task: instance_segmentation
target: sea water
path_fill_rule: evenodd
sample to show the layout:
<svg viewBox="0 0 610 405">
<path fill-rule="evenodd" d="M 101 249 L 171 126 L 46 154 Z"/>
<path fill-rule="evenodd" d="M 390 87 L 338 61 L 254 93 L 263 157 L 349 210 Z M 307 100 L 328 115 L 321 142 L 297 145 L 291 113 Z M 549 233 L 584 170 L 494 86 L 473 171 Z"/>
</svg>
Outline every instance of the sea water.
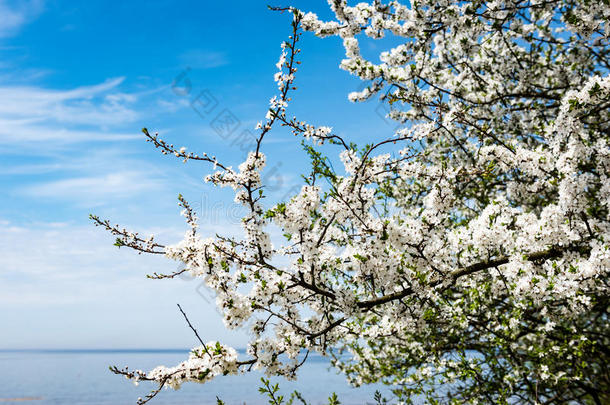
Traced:
<svg viewBox="0 0 610 405">
<path fill-rule="evenodd" d="M 0 404 L 44 405 L 135 405 L 137 397 L 143 397 L 155 387 L 152 383 L 142 382 L 137 386 L 123 377 L 112 374 L 107 367 L 114 365 L 123 368 L 149 370 L 159 365 L 173 366 L 185 359 L 189 350 L 28 350 L 24 351 L 0 351 Z M 353 388 L 348 385 L 343 375 L 339 375 L 330 367 L 328 359 L 318 356 L 311 356 L 299 371 L 298 381 L 288 381 L 282 378 L 271 378 L 272 383 L 279 382 L 281 393 L 288 397 L 293 390 L 298 390 L 311 405 L 327 404 L 329 395 L 335 391 L 343 405 L 374 404 L 373 397 L 376 389 L 388 396 L 389 389 L 379 385 Z M 257 405 L 267 404 L 268 400 L 258 392 L 262 373 L 251 372 L 244 375 L 219 377 L 213 381 L 203 384 L 186 383 L 180 390 L 166 389 L 148 403 L 152 405 L 201 405 L 216 404 L 216 396 L 229 405 L 238 404 Z"/>
</svg>

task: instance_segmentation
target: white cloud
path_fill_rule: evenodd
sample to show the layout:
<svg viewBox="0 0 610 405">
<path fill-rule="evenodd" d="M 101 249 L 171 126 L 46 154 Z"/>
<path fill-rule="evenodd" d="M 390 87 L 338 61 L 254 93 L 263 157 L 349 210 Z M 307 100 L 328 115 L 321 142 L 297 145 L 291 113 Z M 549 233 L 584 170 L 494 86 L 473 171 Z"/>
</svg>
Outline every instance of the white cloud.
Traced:
<svg viewBox="0 0 610 405">
<path fill-rule="evenodd" d="M 7 37 L 15 34 L 21 27 L 35 18 L 42 12 L 44 3 L 42 0 L 17 1 L 11 4 L 5 0 L 0 0 L 0 37 Z"/>
<path fill-rule="evenodd" d="M 140 114 L 135 111 L 139 98 L 151 92 L 126 93 L 118 89 L 125 79 L 121 77 L 107 80 L 96 85 L 75 87 L 71 89 L 59 90 L 33 86 L 18 86 L 0 85 L 0 142 L 1 152 L 7 154 L 16 154 L 23 146 L 29 152 L 37 155 L 72 144 L 78 144 L 86 142 L 97 142 L 120 141 L 142 137 L 134 123 L 140 119 Z"/>
<path fill-rule="evenodd" d="M 85 86 L 67 90 L 58 90 L 27 86 L 6 86 L 0 87 L 0 115 L 6 117 L 5 121 L 15 124 L 28 125 L 41 122 L 48 124 L 79 124 L 91 126 L 105 126 L 116 125 L 135 121 L 139 115 L 129 106 L 137 100 L 136 95 L 124 93 L 117 91 L 117 87 L 124 81 L 124 77 L 107 80 L 97 85 Z"/>
<path fill-rule="evenodd" d="M 97 227 L 64 223 L 37 223 L 18 225 L 0 219 L 0 324 L 3 332 L 1 342 L 2 348 L 51 347 L 185 347 L 193 343 L 193 337 L 176 307 L 176 301 L 182 304 L 201 331 L 214 331 L 210 337 L 221 338 L 231 344 L 243 345 L 243 336 L 225 332 L 210 295 L 201 295 L 201 280 L 189 278 L 173 280 L 146 280 L 145 275 L 155 272 L 166 273 L 177 270 L 178 264 L 160 256 L 138 255 L 133 251 L 112 246 L 113 237 Z M 161 242 L 172 243 L 182 237 L 183 229 L 150 229 L 133 229 L 144 235 L 155 233 Z"/>
<path fill-rule="evenodd" d="M 189 101 L 185 99 L 178 99 L 169 101 L 162 99 L 157 99 L 157 105 L 163 110 L 172 113 L 184 108 L 188 108 L 190 105 Z"/>
<path fill-rule="evenodd" d="M 48 148 L 52 146 L 49 142 L 52 141 L 55 146 L 71 143 L 94 142 L 116 141 L 142 138 L 142 136 L 134 131 L 133 133 L 118 131 L 106 131 L 96 130 L 76 129 L 39 124 L 34 119 L 8 120 L 0 118 L 0 144 L 15 146 L 25 143 L 46 143 Z"/>
<path fill-rule="evenodd" d="M 73 148 L 48 152 L 35 159 L 27 158 L 22 161 L 18 156 L 13 157 L 5 163 L 0 160 L 0 179 L 9 179 L 10 186 L 4 190 L 14 200 L 36 201 L 48 209 L 55 206 L 67 206 L 78 208 L 121 207 L 122 210 L 142 211 L 142 201 L 147 201 L 147 207 L 152 212 L 159 212 L 171 207 L 173 211 L 177 193 L 201 189 L 204 184 L 198 172 L 189 171 L 182 163 L 177 165 L 170 159 L 163 159 L 155 150 L 144 145 L 145 155 L 140 155 L 121 145 L 109 145 L 99 144 L 99 147 Z"/>
<path fill-rule="evenodd" d="M 179 58 L 182 63 L 191 68 L 200 69 L 205 69 L 218 67 L 227 65 L 229 62 L 227 55 L 223 52 L 195 49 L 194 50 L 190 50 L 181 54 Z"/>
<path fill-rule="evenodd" d="M 20 225 L 0 218 L 0 286 L 6 283 L 2 279 L 43 283 L 52 281 L 97 282 L 112 279 L 143 279 L 146 275 L 154 272 L 167 273 L 178 269 L 181 265 L 160 255 L 141 255 L 128 248 L 118 248 L 113 245 L 115 237 L 103 229 L 90 222 L 78 225 L 65 222 L 38 222 Z M 188 227 L 177 213 L 174 227 L 161 227 L 154 225 L 120 224 L 145 237 L 153 235 L 158 242 L 165 244 L 172 244 L 181 240 Z M 205 226 L 201 236 L 212 236 L 217 232 L 230 236 L 240 233 L 240 225 Z"/>
<path fill-rule="evenodd" d="M 42 198 L 75 199 L 87 206 L 97 205 L 106 199 L 131 197 L 144 192 L 162 189 L 162 182 L 154 177 L 149 173 L 141 171 L 124 171 L 93 176 L 68 178 L 29 186 L 22 189 L 22 193 L 32 197 Z"/>
<path fill-rule="evenodd" d="M 54 280 L 66 280 L 85 281 L 93 279 L 97 280 L 109 277 L 129 278 L 137 274 L 123 271 L 140 263 L 144 268 L 153 266 L 154 271 L 161 271 L 162 267 L 173 264 L 164 260 L 151 260 L 126 249 L 118 249 L 112 245 L 114 239 L 102 229 L 95 227 L 92 222 L 89 226 L 83 225 L 78 226 L 68 223 L 35 223 L 27 225 L 18 225 L 5 221 L 0 223 L 0 278 L 7 277 L 29 279 L 44 283 Z M 164 230 L 151 228 L 149 229 L 133 229 L 145 235 L 155 232 L 161 239 L 166 238 L 172 241 L 180 236 L 180 231 L 176 229 Z M 105 273 L 92 273 L 92 269 L 102 265 L 111 263 L 111 267 L 106 269 Z"/>
</svg>

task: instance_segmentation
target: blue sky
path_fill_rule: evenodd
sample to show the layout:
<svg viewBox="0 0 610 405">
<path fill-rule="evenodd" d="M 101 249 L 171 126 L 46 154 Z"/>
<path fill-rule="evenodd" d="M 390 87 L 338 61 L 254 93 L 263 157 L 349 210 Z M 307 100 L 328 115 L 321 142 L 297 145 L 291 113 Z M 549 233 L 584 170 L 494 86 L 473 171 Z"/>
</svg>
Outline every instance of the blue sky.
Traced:
<svg viewBox="0 0 610 405">
<path fill-rule="evenodd" d="M 202 164 L 181 162 L 159 154 L 140 134 L 142 126 L 158 132 L 164 139 L 193 151 L 213 153 L 229 165 L 238 165 L 245 155 L 245 145 L 239 136 L 264 117 L 270 97 L 276 92 L 273 76 L 282 41 L 290 34 L 290 16 L 267 10 L 266 1 L 100 1 L 74 2 L 62 0 L 0 1 L 0 179 L 3 191 L 0 195 L 0 348 L 109 348 L 191 347 L 195 342 L 174 304 L 180 303 L 206 339 L 219 339 L 239 347 L 246 341 L 243 334 L 225 331 L 212 303 L 213 297 L 195 280 L 182 279 L 161 281 L 146 280 L 145 274 L 173 271 L 178 265 L 163 258 L 142 256 L 112 246 L 112 238 L 91 224 L 87 217 L 91 212 L 144 234 L 155 233 L 162 242 L 177 243 L 185 229 L 176 201 L 179 192 L 189 199 L 200 213 L 202 233 L 239 232 L 239 215 L 228 192 L 213 189 L 201 181 L 211 168 Z M 302 63 L 296 82 L 298 88 L 288 112 L 314 124 L 332 126 L 336 132 L 361 142 L 389 136 L 393 126 L 385 122 L 376 102 L 354 105 L 345 96 L 361 84 L 337 67 L 344 54 L 338 38 L 320 39 L 305 33 L 302 43 Z M 296 138 L 281 129 L 273 132 L 264 146 L 276 199 L 300 185 L 299 174 L 306 171 L 307 161 Z M 287 4 L 330 18 L 326 1 L 288 1 Z M 233 134 L 215 132 L 214 119 L 221 114 L 230 114 L 236 121 Z M 364 52 L 377 52 L 375 44 L 368 44 Z"/>
</svg>

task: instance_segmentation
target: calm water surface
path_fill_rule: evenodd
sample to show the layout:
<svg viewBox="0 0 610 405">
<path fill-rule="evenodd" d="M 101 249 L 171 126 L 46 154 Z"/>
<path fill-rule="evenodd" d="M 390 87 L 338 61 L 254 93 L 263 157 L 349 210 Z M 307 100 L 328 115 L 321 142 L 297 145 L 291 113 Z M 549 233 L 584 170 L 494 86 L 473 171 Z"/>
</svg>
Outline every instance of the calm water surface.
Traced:
<svg viewBox="0 0 610 405">
<path fill-rule="evenodd" d="M 0 351 L 0 404 L 43 405 L 95 405 L 134 405 L 139 396 L 145 396 L 154 386 L 143 382 L 137 387 L 123 377 L 112 374 L 107 367 L 112 365 L 148 370 L 160 365 L 173 366 L 186 358 L 189 350 L 160 350 L 142 351 L 120 350 L 95 351 L 89 350 L 69 350 L 65 351 Z M 155 405 L 201 405 L 216 404 L 216 395 L 230 405 L 236 404 L 259 405 L 268 403 L 258 392 L 260 373 L 250 373 L 245 375 L 220 377 L 207 384 L 186 384 L 179 390 L 166 389 L 148 404 Z M 344 405 L 373 403 L 372 399 L 376 388 L 385 394 L 389 391 L 379 386 L 374 387 L 352 388 L 347 385 L 345 378 L 329 368 L 328 360 L 321 357 L 311 357 L 300 370 L 298 381 L 292 382 L 276 378 L 271 382 L 279 382 L 283 393 L 287 396 L 296 388 L 314 405 L 327 404 L 326 399 L 331 392 L 336 392 Z M 8 399 L 22 399 L 14 402 Z"/>
</svg>

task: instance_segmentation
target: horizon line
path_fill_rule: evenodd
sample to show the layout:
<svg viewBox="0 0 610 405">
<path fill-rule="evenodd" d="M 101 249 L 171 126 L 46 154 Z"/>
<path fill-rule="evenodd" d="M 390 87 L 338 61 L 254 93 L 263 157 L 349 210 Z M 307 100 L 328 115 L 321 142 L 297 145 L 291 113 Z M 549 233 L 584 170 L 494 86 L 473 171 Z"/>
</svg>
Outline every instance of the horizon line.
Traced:
<svg viewBox="0 0 610 405">
<path fill-rule="evenodd" d="M 112 352 L 190 352 L 193 348 L 0 348 L 0 352 L 107 352 L 105 353 Z M 238 351 L 245 351 L 245 348 L 234 348 Z"/>
</svg>

